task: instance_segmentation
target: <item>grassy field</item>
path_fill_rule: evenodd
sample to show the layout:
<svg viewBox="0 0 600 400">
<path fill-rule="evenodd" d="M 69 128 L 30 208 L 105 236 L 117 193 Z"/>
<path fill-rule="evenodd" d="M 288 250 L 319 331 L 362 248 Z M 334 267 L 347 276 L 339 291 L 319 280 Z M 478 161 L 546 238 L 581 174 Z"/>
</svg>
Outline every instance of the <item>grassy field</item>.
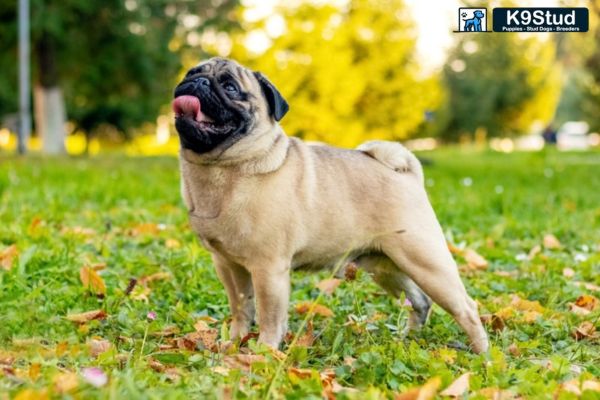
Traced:
<svg viewBox="0 0 600 400">
<path fill-rule="evenodd" d="M 294 279 L 288 343 L 277 353 L 261 347 L 251 337 L 245 344 L 229 343 L 226 332 L 228 308 L 224 291 L 216 276 L 206 251 L 200 247 L 189 227 L 179 193 L 177 159 L 106 157 L 83 159 L 0 158 L 0 398 L 33 399 L 51 397 L 131 399 L 246 398 L 377 398 L 426 399 L 438 395 L 460 376 L 469 372 L 446 393 L 475 399 L 544 398 L 600 398 L 600 340 L 595 328 L 599 328 L 600 266 L 600 153 L 560 154 L 554 152 L 530 154 L 464 153 L 453 149 L 421 155 L 433 162 L 426 167 L 426 183 L 433 203 L 460 265 L 468 291 L 478 302 L 493 344 L 489 354 L 475 355 L 465 349 L 465 336 L 449 316 L 436 306 L 426 329 L 406 339 L 401 336 L 410 307 L 402 299 L 392 300 L 363 273 L 343 282 L 328 295 L 317 287 L 329 274 L 296 274 Z M 332 316 L 301 314 L 298 305 L 315 301 L 332 311 Z"/>
</svg>

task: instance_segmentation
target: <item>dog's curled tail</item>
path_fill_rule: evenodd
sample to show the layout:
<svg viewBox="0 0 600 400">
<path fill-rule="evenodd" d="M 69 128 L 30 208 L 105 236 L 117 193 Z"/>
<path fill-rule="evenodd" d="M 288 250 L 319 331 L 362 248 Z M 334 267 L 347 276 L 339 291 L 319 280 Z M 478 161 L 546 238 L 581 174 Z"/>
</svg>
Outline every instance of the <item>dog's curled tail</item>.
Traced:
<svg viewBox="0 0 600 400">
<path fill-rule="evenodd" d="M 420 162 L 416 156 L 401 144 L 397 142 L 383 141 L 374 140 L 366 142 L 358 146 L 357 150 L 361 151 L 375 159 L 391 169 L 403 173 L 412 173 L 416 175 L 419 180 L 423 183 L 424 179 L 422 167 Z"/>
</svg>

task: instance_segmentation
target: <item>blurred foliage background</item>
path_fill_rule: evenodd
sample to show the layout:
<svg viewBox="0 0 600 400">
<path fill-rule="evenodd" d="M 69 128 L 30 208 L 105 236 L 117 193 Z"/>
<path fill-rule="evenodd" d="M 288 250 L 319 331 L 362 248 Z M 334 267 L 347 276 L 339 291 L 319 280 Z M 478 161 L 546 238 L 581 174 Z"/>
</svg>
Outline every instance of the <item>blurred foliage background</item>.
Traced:
<svg viewBox="0 0 600 400">
<path fill-rule="evenodd" d="M 557 128 L 566 121 L 586 121 L 592 130 L 600 130 L 600 0 L 553 1 L 548 5 L 589 7 L 590 11 L 590 31 L 586 33 L 485 33 L 451 33 L 452 23 L 447 26 L 451 45 L 442 51 L 446 60 L 440 63 L 430 62 L 428 50 L 417 53 L 417 41 L 427 30 L 427 19 L 415 11 L 415 0 L 246 1 L 228 0 L 107 0 L 99 3 L 76 0 L 31 0 L 31 17 L 34 136 L 29 147 L 54 152 L 83 153 L 124 147 L 134 153 L 174 153 L 178 147 L 169 104 L 173 88 L 186 69 L 211 55 L 228 56 L 265 73 L 288 99 L 292 112 L 281 122 L 289 135 L 349 147 L 371 138 L 395 140 L 432 136 L 443 142 L 468 141 L 499 137 L 515 137 Z M 14 150 L 17 108 L 17 2 L 0 2 L 0 116 L 0 148 Z M 449 21 L 456 21 L 454 10 L 463 5 L 493 8 L 512 4 L 508 2 L 450 2 Z M 444 44 L 432 44 L 431 53 L 439 53 Z M 432 1 L 426 6 L 435 14 L 437 4 Z"/>
</svg>

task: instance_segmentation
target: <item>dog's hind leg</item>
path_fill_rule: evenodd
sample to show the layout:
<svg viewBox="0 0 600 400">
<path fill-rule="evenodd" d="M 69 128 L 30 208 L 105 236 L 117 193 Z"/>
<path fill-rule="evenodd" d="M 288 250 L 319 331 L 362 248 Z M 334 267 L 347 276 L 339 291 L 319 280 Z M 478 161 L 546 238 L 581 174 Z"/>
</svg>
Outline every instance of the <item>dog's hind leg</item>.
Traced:
<svg viewBox="0 0 600 400">
<path fill-rule="evenodd" d="M 400 297 L 401 293 L 405 292 L 407 298 L 411 303 L 413 309 L 410 313 L 406 333 L 419 330 L 427 321 L 430 311 L 432 303 L 428 296 L 419 288 L 417 284 L 398 268 L 393 261 L 383 254 L 368 254 L 360 257 L 354 262 L 366 270 L 372 277 L 374 281 L 390 294 L 396 298 Z"/>
<path fill-rule="evenodd" d="M 457 267 L 449 251 L 441 228 L 423 190 L 423 199 L 412 209 L 404 215 L 399 227 L 403 230 L 386 235 L 379 240 L 378 247 L 398 266 L 437 304 L 450 313 L 467 334 L 470 339 L 473 351 L 480 353 L 488 350 L 488 338 L 479 317 L 476 304 L 468 295 L 459 275 Z"/>
</svg>

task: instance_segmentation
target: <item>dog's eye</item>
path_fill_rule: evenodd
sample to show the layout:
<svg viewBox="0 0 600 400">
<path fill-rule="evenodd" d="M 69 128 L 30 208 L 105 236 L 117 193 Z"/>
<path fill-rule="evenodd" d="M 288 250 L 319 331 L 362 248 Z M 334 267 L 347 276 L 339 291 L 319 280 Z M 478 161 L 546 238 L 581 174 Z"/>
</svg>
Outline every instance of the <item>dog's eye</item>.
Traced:
<svg viewBox="0 0 600 400">
<path fill-rule="evenodd" d="M 238 91 L 237 87 L 233 84 L 230 82 L 225 82 L 223 85 L 223 89 L 229 93 L 237 93 Z"/>
</svg>

